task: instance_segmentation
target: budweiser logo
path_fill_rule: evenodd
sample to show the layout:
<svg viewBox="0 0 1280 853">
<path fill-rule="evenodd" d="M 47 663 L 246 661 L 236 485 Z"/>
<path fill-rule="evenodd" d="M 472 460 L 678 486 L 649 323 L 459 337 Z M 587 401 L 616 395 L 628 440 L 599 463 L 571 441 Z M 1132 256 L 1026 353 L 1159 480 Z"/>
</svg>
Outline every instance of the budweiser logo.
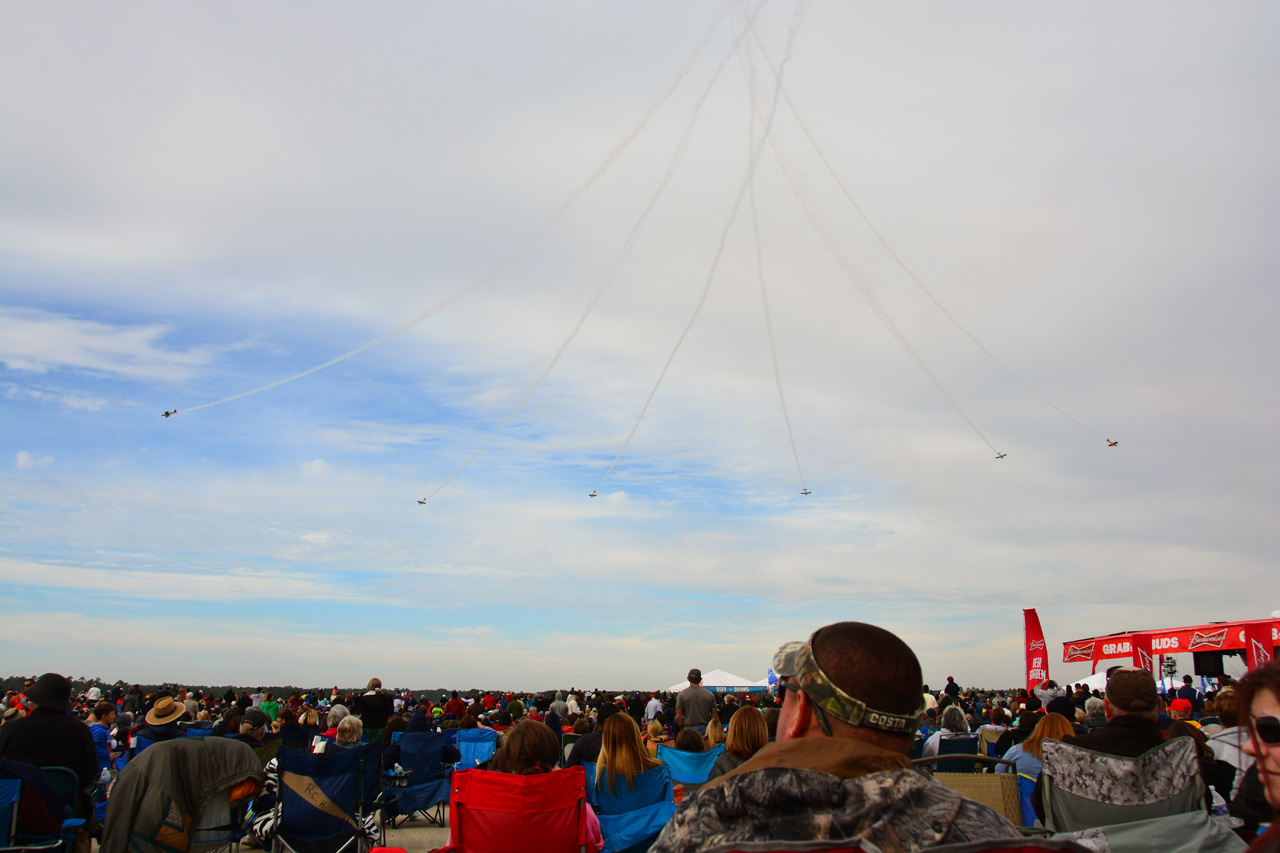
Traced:
<svg viewBox="0 0 1280 853">
<path fill-rule="evenodd" d="M 1068 645 L 1064 661 L 1069 662 L 1079 660 L 1092 660 L 1095 643 L 1088 643 L 1086 644 L 1074 644 Z"/>
<path fill-rule="evenodd" d="M 1272 652 L 1256 640 L 1251 640 L 1252 645 L 1255 658 L 1255 666 L 1262 666 L 1272 661 Z"/>
<path fill-rule="evenodd" d="M 1034 640 L 1029 645 L 1029 650 L 1033 651 L 1038 650 L 1045 650 L 1045 642 L 1042 640 Z"/>
<path fill-rule="evenodd" d="M 1138 648 L 1137 653 L 1141 667 L 1150 671 L 1154 671 L 1154 665 L 1152 657 L 1150 654 Z"/>
<path fill-rule="evenodd" d="M 1188 651 L 1200 648 L 1221 648 L 1226 638 L 1228 631 L 1227 627 L 1216 632 L 1209 634 L 1199 631 L 1194 632 L 1189 642 Z"/>
</svg>

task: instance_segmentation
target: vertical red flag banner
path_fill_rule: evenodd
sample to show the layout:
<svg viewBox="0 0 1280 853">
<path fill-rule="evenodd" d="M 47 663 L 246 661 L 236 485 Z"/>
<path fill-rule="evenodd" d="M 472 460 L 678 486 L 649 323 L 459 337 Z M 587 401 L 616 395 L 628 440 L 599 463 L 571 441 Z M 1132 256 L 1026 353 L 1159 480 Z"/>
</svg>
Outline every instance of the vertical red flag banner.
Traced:
<svg viewBox="0 0 1280 853">
<path fill-rule="evenodd" d="M 1156 666 L 1153 658 L 1152 633 L 1133 633 L 1130 639 L 1132 651 L 1132 666 L 1148 670 L 1159 681 L 1160 673 L 1156 672 Z"/>
<path fill-rule="evenodd" d="M 1029 693 L 1035 686 L 1048 679 L 1047 649 L 1043 633 L 1035 609 L 1024 609 L 1025 631 L 1025 650 L 1027 689 Z"/>
<path fill-rule="evenodd" d="M 1273 629 L 1271 625 L 1263 624 L 1259 625 L 1246 625 L 1244 632 L 1244 640 L 1246 648 L 1246 656 L 1247 668 L 1251 670 L 1269 663 L 1273 658 L 1274 643 L 1273 636 Z"/>
</svg>

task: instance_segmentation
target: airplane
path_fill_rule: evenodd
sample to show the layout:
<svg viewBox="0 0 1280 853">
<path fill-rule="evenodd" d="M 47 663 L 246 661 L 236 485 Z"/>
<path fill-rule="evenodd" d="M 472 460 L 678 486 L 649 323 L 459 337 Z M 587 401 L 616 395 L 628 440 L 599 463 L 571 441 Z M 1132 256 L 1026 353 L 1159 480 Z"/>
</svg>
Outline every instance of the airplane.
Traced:
<svg viewBox="0 0 1280 853">
<path fill-rule="evenodd" d="M 806 488 L 801 490 L 801 494 L 803 495 L 807 495 L 811 494 L 811 491 Z"/>
<path fill-rule="evenodd" d="M 593 498 L 597 496 L 597 490 L 592 490 L 594 491 L 589 494 L 589 497 Z"/>
<path fill-rule="evenodd" d="M 1114 441 L 1109 439 L 1106 439 L 1108 444 L 1108 446 L 1118 446 L 1118 441 Z"/>
<path fill-rule="evenodd" d="M 427 502 L 427 498 L 424 498 L 417 501 L 421 505 L 425 505 Z"/>
<path fill-rule="evenodd" d="M 998 453 L 995 458 L 998 459 L 1002 459 L 1006 457 L 1008 453 Z"/>
<path fill-rule="evenodd" d="M 178 410 L 167 411 L 163 412 L 162 416 L 167 418 L 177 413 Z"/>
</svg>

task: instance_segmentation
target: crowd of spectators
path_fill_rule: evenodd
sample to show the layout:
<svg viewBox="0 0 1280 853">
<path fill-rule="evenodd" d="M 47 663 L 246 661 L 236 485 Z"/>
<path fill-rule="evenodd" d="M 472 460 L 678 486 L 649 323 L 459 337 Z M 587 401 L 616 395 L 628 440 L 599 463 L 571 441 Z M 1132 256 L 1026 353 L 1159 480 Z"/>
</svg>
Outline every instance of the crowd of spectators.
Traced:
<svg viewBox="0 0 1280 853">
<path fill-rule="evenodd" d="M 498 732 L 498 748 L 486 769 L 527 775 L 587 764 L 595 766 L 593 783 L 613 791 L 659 763 L 659 746 L 696 753 L 722 746 L 705 789 L 725 786 L 721 797 L 691 791 L 654 846 L 659 851 L 697 850 L 707 825 L 721 826 L 720 840 L 804 836 L 818 825 L 856 837 L 910 837 L 923 821 L 935 828 L 934 842 L 1010 837 L 1018 831 L 997 813 L 952 793 L 911 767 L 908 754 L 937 755 L 943 741 L 972 737 L 1014 765 L 997 771 L 1039 776 L 1044 742 L 1058 740 L 1115 755 L 1138 755 L 1172 737 L 1194 740 L 1202 777 L 1226 808 L 1253 829 L 1270 822 L 1280 795 L 1274 741 L 1260 735 L 1251 720 L 1277 721 L 1266 702 L 1280 706 L 1280 675 L 1239 687 L 1226 681 L 1204 694 L 1188 678 L 1180 690 L 1161 695 L 1146 671 L 1115 667 L 1105 691 L 1047 681 L 1030 690 L 965 689 L 952 678 L 936 693 L 921 683 L 916 656 L 898 637 L 871 625 L 841 623 L 817 631 L 808 642 L 783 645 L 773 663 L 779 678 L 775 691 L 719 696 L 702 687 L 700 670 L 688 671 L 689 687 L 678 693 L 570 689 L 531 693 L 385 690 L 375 677 L 361 690 L 227 690 L 221 693 L 170 685 L 150 690 L 119 684 L 76 692 L 66 678 L 50 672 L 7 694 L 0 736 L 0 757 L 29 764 L 71 767 L 85 793 L 86 836 L 94 836 L 118 761 L 143 741 L 167 741 L 201 729 L 242 742 L 263 758 L 267 781 L 260 795 L 268 805 L 276 787 L 271 756 L 279 749 L 320 749 L 326 738 L 340 745 L 380 741 L 386 768 L 399 764 L 398 732 L 485 728 Z M 272 841 L 269 810 L 260 809 L 246 840 L 265 847 Z M 893 774 L 878 794 L 847 782 L 874 773 Z M 776 788 L 779 777 L 755 771 L 791 767 L 784 796 Z M 847 780 L 834 800 L 825 779 Z M 565 756 L 561 736 L 580 735 Z M 1277 850 L 1276 833 L 1257 849 Z M 774 810 L 766 820 L 757 805 L 764 801 Z M 874 801 L 892 788 L 895 802 Z M 458 761 L 455 749 L 443 761 Z"/>
</svg>

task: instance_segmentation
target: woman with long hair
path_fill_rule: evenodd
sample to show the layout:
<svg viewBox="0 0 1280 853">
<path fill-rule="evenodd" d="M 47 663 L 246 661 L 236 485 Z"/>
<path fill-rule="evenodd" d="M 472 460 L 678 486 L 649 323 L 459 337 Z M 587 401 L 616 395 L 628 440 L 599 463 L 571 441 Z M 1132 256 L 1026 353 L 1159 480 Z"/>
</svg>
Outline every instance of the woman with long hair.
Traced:
<svg viewBox="0 0 1280 853">
<path fill-rule="evenodd" d="M 612 793 L 618 793 L 617 783 L 619 775 L 625 780 L 628 792 L 633 790 L 632 781 L 635 775 L 662 764 L 650 755 L 642 745 L 638 725 L 628 713 L 617 713 L 608 718 L 602 728 L 601 750 L 597 759 L 595 779 L 587 782 L 599 787 L 607 774 L 607 789 Z"/>
<path fill-rule="evenodd" d="M 753 706 L 742 706 L 731 718 L 724 752 L 718 757 L 709 775 L 709 779 L 713 779 L 736 768 L 768 743 L 768 730 L 762 713 Z"/>
<path fill-rule="evenodd" d="M 642 737 L 642 741 L 648 752 L 652 757 L 656 758 L 658 745 L 667 744 L 671 742 L 667 735 L 664 727 L 661 721 L 654 719 L 649 722 L 646 733 Z"/>
<path fill-rule="evenodd" d="M 559 739 L 545 725 L 528 720 L 522 720 L 505 733 L 501 747 L 496 752 L 489 765 L 489 770 L 525 775 L 548 773 L 555 769 L 560 757 Z"/>
<path fill-rule="evenodd" d="M 1056 713 L 1046 713 L 1033 730 L 1022 742 L 1011 747 L 1002 758 L 1016 763 L 1016 771 L 1012 770 L 1006 765 L 997 765 L 997 773 L 1005 773 L 1014 772 L 1035 777 L 1040 773 L 1042 758 L 1042 746 L 1045 740 L 1059 740 L 1076 734 L 1073 725 L 1066 717 Z"/>
<path fill-rule="evenodd" d="M 718 718 L 713 716 L 706 727 L 705 743 L 707 751 L 712 749 L 716 746 L 725 742 L 726 736 L 723 727 Z"/>
</svg>

